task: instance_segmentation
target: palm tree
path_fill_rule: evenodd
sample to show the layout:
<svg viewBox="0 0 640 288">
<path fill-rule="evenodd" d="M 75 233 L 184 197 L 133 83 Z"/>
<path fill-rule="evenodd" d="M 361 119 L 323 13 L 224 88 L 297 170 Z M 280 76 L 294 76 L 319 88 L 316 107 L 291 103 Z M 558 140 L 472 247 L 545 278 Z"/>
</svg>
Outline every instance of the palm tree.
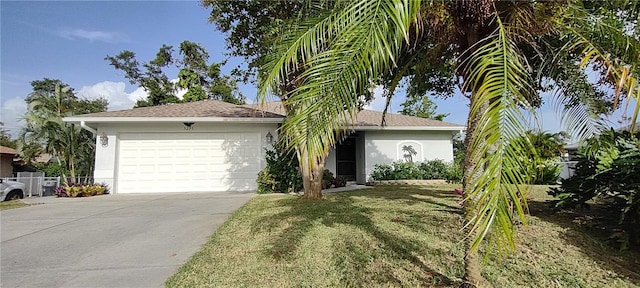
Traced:
<svg viewBox="0 0 640 288">
<path fill-rule="evenodd" d="M 68 116 L 72 115 L 75 96 L 69 92 L 71 88 L 56 84 L 52 92 L 40 91 L 32 93 L 29 97 L 29 105 L 28 110 L 24 117 L 27 124 L 21 134 L 21 148 L 33 147 L 36 142 L 43 146 L 45 152 L 49 153 L 55 157 L 59 163 L 69 175 L 72 182 L 76 182 L 76 168 L 78 160 L 76 156 L 80 150 L 91 153 L 92 138 L 85 135 L 89 132 L 84 131 L 75 125 L 62 122 L 62 118 Z M 68 182 L 67 175 L 63 171 L 62 176 L 64 182 Z"/>
<path fill-rule="evenodd" d="M 266 67 L 260 81 L 260 95 L 280 94 L 292 113 L 282 127 L 282 137 L 290 148 L 298 152 L 303 174 L 322 170 L 328 150 L 348 129 L 358 109 L 358 99 L 380 76 L 412 63 L 412 52 L 443 47 L 452 53 L 439 61 L 454 61 L 455 74 L 460 80 L 461 91 L 471 100 L 467 127 L 465 169 L 463 184 L 466 239 L 465 278 L 467 285 L 475 286 L 484 282 L 480 273 L 477 250 L 482 240 L 488 237 L 493 248 L 514 248 L 515 217 L 525 223 L 525 188 L 510 183 L 526 184 L 527 177 L 514 173 L 521 164 L 517 159 L 533 148 L 529 141 L 519 141 L 526 130 L 522 109 L 532 111 L 539 101 L 538 76 L 554 79 L 563 77 L 563 72 L 553 68 L 558 61 L 575 69 L 600 68 L 604 77 L 615 88 L 616 98 L 640 98 L 638 86 L 638 28 L 616 26 L 615 17 L 638 18 L 638 8 L 633 2 L 587 3 L 582 2 L 462 0 L 454 1 L 379 0 L 337 1 L 336 7 L 320 16 L 292 25 Z M 581 105 L 567 107 L 571 128 L 587 127 L 576 131 L 583 136 L 597 131 L 597 125 L 584 126 L 584 120 L 597 124 Z M 571 98 L 571 89 L 558 85 L 556 95 L 562 99 Z M 318 187 L 305 185 L 305 196 L 321 197 Z"/>
</svg>

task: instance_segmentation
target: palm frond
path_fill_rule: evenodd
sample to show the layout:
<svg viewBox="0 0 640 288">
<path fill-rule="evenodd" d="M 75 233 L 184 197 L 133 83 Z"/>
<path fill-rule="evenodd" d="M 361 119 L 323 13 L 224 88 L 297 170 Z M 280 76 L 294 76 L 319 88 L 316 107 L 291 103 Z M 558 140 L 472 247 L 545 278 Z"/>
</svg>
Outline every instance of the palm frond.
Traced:
<svg viewBox="0 0 640 288">
<path fill-rule="evenodd" d="M 469 115 L 470 125 L 474 125 L 472 136 L 468 143 L 467 163 L 474 163 L 471 174 L 465 180 L 465 208 L 467 212 L 466 226 L 469 236 L 473 238 L 472 249 L 477 249 L 483 239 L 489 236 L 493 244 L 507 244 L 494 247 L 514 247 L 515 228 L 514 221 L 516 217 L 525 224 L 525 212 L 526 208 L 525 193 L 522 184 L 527 184 L 529 177 L 520 173 L 523 156 L 532 149 L 530 142 L 522 140 L 526 132 L 526 118 L 521 111 L 521 107 L 535 113 L 528 103 L 527 97 L 535 92 L 532 86 L 528 70 L 522 55 L 507 28 L 496 18 L 498 29 L 482 41 L 479 47 L 470 47 L 474 50 L 461 66 L 467 76 L 464 85 L 465 91 L 473 91 Z M 477 123 L 471 123 L 472 119 L 477 119 Z"/>
<path fill-rule="evenodd" d="M 586 13 L 582 7 L 573 5 L 570 11 L 572 13 L 569 18 L 571 22 L 566 26 L 566 34 L 569 36 L 565 50 L 578 50 L 582 56 L 581 67 L 587 67 L 591 65 L 602 65 L 606 70 L 606 74 L 614 88 L 615 98 L 615 104 L 624 99 L 635 99 L 636 104 L 631 122 L 636 124 L 638 115 L 636 111 L 640 110 L 640 84 L 637 79 L 640 74 L 640 42 L 637 33 L 631 33 L 624 27 L 625 23 L 619 20 L 614 11 L 602 11 L 598 17 L 585 17 Z M 629 13 L 638 15 L 638 7 L 634 3 Z M 621 0 L 620 5 L 625 6 L 631 4 Z"/>
<path fill-rule="evenodd" d="M 353 121 L 357 109 L 358 97 L 368 89 L 372 80 L 383 71 L 394 65 L 393 60 L 408 37 L 408 28 L 416 19 L 421 1 L 401 0 L 351 1 L 344 8 L 334 11 L 323 19 L 316 20 L 316 24 L 302 29 L 304 32 L 283 42 L 284 49 L 277 49 L 282 53 L 267 65 L 269 71 L 261 82 L 260 93 L 262 100 L 268 94 L 278 90 L 277 86 L 287 82 L 290 75 L 298 73 L 294 80 L 295 88 L 287 94 L 286 105 L 294 110 L 282 127 L 283 136 L 290 147 L 306 147 L 307 152 L 314 157 L 326 154 L 328 150 L 336 141 L 336 131 L 344 132 Z"/>
</svg>

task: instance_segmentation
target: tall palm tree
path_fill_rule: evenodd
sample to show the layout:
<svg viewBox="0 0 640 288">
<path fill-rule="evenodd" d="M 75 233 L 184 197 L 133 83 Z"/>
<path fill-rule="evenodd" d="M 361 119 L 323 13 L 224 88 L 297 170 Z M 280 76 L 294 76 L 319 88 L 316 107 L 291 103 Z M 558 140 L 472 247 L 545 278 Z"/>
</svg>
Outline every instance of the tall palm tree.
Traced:
<svg viewBox="0 0 640 288">
<path fill-rule="evenodd" d="M 448 47 L 452 57 L 443 60 L 455 60 L 455 75 L 460 79 L 461 89 L 470 100 L 466 142 L 465 169 L 463 185 L 466 239 L 465 278 L 467 285 L 475 286 L 484 282 L 480 273 L 477 248 L 485 237 L 499 249 L 514 247 L 515 217 L 525 223 L 525 188 L 511 183 L 526 184 L 527 177 L 514 172 L 521 164 L 518 159 L 532 148 L 529 141 L 519 141 L 526 130 L 523 109 L 534 113 L 533 108 L 539 102 L 538 75 L 554 79 L 563 73 L 554 69 L 557 60 L 578 70 L 598 69 L 615 89 L 616 99 L 640 98 L 638 86 L 638 32 L 637 23 L 624 27 L 616 26 L 615 17 L 637 18 L 638 8 L 633 2 L 587 3 L 580 1 L 504 1 L 482 0 L 436 1 L 398 0 L 337 1 L 334 8 L 320 16 L 293 25 L 268 63 L 260 81 L 260 95 L 279 94 L 292 112 L 282 127 L 282 137 L 290 147 L 298 152 L 303 174 L 322 170 L 328 150 L 351 125 L 358 108 L 358 98 L 382 75 L 411 62 L 411 53 L 424 50 L 415 47 Z M 567 108 L 571 128 L 587 127 L 576 131 L 583 136 L 597 131 L 597 125 L 585 126 L 584 122 L 598 124 L 579 104 Z M 318 186 L 305 184 L 305 196 L 321 197 Z M 557 96 L 562 99 L 571 98 L 568 87 L 557 87 Z M 634 109 L 636 119 L 640 105 Z"/>
<path fill-rule="evenodd" d="M 70 178 L 72 182 L 76 182 L 76 168 L 78 160 L 76 156 L 81 149 L 88 153 L 93 141 L 91 137 L 87 137 L 87 133 L 75 125 L 63 122 L 61 118 L 72 115 L 73 111 L 74 96 L 70 93 L 70 88 L 56 84 L 52 93 L 41 91 L 33 93 L 29 96 L 29 105 L 28 110 L 24 117 L 27 124 L 23 130 L 20 138 L 22 143 L 21 147 L 32 147 L 34 143 L 40 143 L 44 146 L 44 151 L 53 155 L 61 166 L 65 167 L 64 171 L 69 173 Z M 65 172 L 62 175 L 64 182 L 68 182 L 67 176 Z"/>
</svg>

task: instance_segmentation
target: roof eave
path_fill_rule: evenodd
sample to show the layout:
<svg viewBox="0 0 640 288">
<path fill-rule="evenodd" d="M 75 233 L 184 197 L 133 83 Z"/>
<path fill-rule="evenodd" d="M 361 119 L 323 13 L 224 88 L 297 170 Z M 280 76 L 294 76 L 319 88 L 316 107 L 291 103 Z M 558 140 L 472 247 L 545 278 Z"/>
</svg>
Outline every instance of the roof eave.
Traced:
<svg viewBox="0 0 640 288">
<path fill-rule="evenodd" d="M 350 128 L 357 131 L 395 131 L 393 130 L 400 131 L 463 131 L 467 128 L 463 126 L 355 126 Z"/>
<path fill-rule="evenodd" d="M 282 123 L 285 118 L 265 118 L 243 117 L 65 117 L 62 121 L 72 123 L 79 123 L 83 122 L 88 123 L 138 123 L 147 122 L 145 123 L 172 122 L 195 122 L 199 123 L 214 122 L 230 122 L 255 124 L 256 123 Z"/>
</svg>

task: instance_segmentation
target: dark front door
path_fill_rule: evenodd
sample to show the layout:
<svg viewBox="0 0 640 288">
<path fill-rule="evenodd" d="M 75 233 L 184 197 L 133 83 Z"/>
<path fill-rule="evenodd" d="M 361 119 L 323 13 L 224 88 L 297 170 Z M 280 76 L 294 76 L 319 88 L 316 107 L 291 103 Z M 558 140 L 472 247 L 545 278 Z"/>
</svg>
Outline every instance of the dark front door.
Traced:
<svg viewBox="0 0 640 288">
<path fill-rule="evenodd" d="M 337 177 L 344 177 L 348 181 L 356 181 L 356 144 L 355 138 L 348 138 L 339 143 L 336 147 L 336 160 L 337 168 L 336 166 Z"/>
</svg>

